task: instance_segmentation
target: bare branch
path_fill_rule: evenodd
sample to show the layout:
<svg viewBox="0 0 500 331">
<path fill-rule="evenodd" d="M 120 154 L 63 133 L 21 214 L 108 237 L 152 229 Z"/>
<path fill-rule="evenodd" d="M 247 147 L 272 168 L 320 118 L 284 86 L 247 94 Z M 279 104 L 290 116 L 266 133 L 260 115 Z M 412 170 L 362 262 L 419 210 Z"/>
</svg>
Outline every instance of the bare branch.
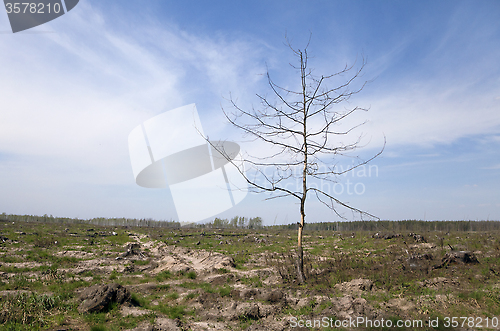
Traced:
<svg viewBox="0 0 500 331">
<path fill-rule="evenodd" d="M 344 208 L 360 215 L 378 219 L 376 216 L 352 206 L 329 193 L 313 187 L 309 180 L 316 179 L 337 182 L 340 176 L 372 161 L 382 153 L 385 147 L 385 136 L 383 148 L 370 158 L 358 162 L 346 170 L 336 171 L 338 157 L 349 156 L 361 146 L 362 135 L 352 137 L 354 130 L 367 123 L 363 122 L 345 129 L 336 129 L 344 120 L 355 112 L 368 109 L 360 107 L 346 108 L 342 111 L 336 109 L 338 105 L 349 100 L 364 89 L 367 83 L 357 84 L 366 63 L 364 58 L 358 69 L 354 69 L 356 62 L 352 66 L 347 65 L 338 72 L 327 75 L 315 76 L 309 66 L 308 42 L 304 50 L 294 49 L 288 39 L 286 44 L 297 58 L 297 65 L 289 64 L 298 71 L 297 82 L 299 87 L 295 90 L 276 83 L 271 77 L 269 69 L 266 75 L 268 86 L 273 97 L 256 94 L 262 108 L 246 110 L 239 107 L 234 99 L 228 99 L 236 112 L 229 114 L 223 108 L 223 113 L 229 123 L 257 141 L 277 149 L 262 157 L 246 155 L 242 160 L 235 161 L 223 149 L 223 144 L 216 146 L 207 139 L 208 143 L 236 168 L 254 191 L 272 193 L 266 200 L 291 196 L 299 200 L 301 220 L 298 231 L 298 269 L 299 281 L 303 281 L 302 250 L 302 233 L 305 223 L 305 205 L 309 192 L 340 217 L 345 218 L 336 207 Z M 345 75 L 350 75 L 339 85 L 332 87 L 333 82 Z M 289 189 L 291 179 L 301 183 L 294 189 Z M 266 174 L 265 169 L 273 169 L 271 174 Z M 245 171 L 244 165 L 250 167 Z"/>
<path fill-rule="evenodd" d="M 346 219 L 338 213 L 335 208 L 335 204 L 341 205 L 342 206 L 348 209 L 356 212 L 360 214 L 361 215 L 366 215 L 375 219 L 380 220 L 378 217 L 367 212 L 351 206 L 341 201 L 329 194 L 323 191 L 319 190 L 315 188 L 310 188 L 307 190 L 314 191 L 319 200 L 331 209 L 335 211 L 338 215 L 344 219 Z M 330 204 L 329 204 L 325 202 L 321 199 L 320 195 L 323 195 L 329 199 L 330 199 Z"/>
</svg>

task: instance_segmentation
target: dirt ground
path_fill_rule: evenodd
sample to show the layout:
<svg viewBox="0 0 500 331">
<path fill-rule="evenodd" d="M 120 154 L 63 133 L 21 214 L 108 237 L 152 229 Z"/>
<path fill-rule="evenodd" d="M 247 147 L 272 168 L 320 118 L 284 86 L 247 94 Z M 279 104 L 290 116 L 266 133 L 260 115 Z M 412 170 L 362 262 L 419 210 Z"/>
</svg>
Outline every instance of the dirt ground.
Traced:
<svg viewBox="0 0 500 331">
<path fill-rule="evenodd" d="M 339 233 L 332 231 L 320 233 L 306 233 L 306 284 L 298 284 L 295 277 L 294 255 L 295 235 L 294 231 L 191 229 L 166 229 L 103 227 L 83 225 L 2 222 L 0 226 L 0 320 L 5 330 L 229 330 L 357 330 L 364 329 L 405 330 L 449 329 L 458 330 L 500 329 L 500 242 L 498 233 L 427 233 L 423 234 L 407 233 Z M 396 327 L 399 320 L 403 327 Z"/>
</svg>

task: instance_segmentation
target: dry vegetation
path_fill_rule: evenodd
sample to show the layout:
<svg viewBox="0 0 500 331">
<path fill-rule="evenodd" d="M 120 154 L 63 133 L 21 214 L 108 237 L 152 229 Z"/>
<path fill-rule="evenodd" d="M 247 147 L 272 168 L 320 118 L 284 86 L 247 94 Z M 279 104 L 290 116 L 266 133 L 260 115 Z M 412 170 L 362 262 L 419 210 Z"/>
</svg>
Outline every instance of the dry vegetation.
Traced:
<svg viewBox="0 0 500 331">
<path fill-rule="evenodd" d="M 489 318 L 500 317 L 500 233 L 495 231 L 485 232 L 373 232 L 305 231 L 305 267 L 307 282 L 301 286 L 296 281 L 294 262 L 296 231 L 269 229 L 250 230 L 232 229 L 180 229 L 133 227 L 103 227 L 94 225 L 15 222 L 0 221 L 0 326 L 5 330 L 289 330 L 291 317 L 313 320 L 327 317 L 336 320 L 360 317 L 375 319 L 422 319 L 467 316 Z M 95 292 L 107 293 L 107 299 L 102 304 L 92 306 Z M 436 329 L 446 329 L 442 323 Z"/>
</svg>

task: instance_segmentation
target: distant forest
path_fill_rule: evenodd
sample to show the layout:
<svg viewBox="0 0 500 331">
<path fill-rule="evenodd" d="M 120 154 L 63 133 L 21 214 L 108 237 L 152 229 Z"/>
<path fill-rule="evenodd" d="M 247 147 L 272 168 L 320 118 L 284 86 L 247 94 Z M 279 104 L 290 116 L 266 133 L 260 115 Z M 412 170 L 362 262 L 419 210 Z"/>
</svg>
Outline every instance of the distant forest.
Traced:
<svg viewBox="0 0 500 331">
<path fill-rule="evenodd" d="M 3 213 L 0 216 L 0 221 L 5 221 L 18 222 L 18 221 L 29 222 L 64 223 L 77 224 L 89 224 L 101 226 L 120 226 L 143 227 L 179 228 L 180 228 L 181 224 L 175 221 L 161 221 L 150 219 L 112 218 L 104 218 L 104 217 L 89 219 L 89 220 L 74 218 L 55 217 L 51 215 L 36 216 L 30 215 L 15 215 Z"/>
<path fill-rule="evenodd" d="M 345 232 L 366 231 L 386 233 L 387 232 L 400 232 L 411 231 L 415 232 L 430 231 L 456 232 L 479 231 L 491 231 L 500 230 L 500 221 L 433 221 L 411 220 L 400 220 L 398 221 L 344 221 L 313 223 L 306 223 L 305 231 L 330 231 Z M 118 226 L 141 227 L 164 228 L 180 228 L 181 224 L 176 221 L 168 221 L 148 219 L 114 218 L 95 218 L 87 220 L 83 219 L 58 217 L 45 215 L 41 216 L 27 215 L 15 215 L 3 213 L 0 216 L 0 221 L 9 222 L 35 222 L 58 223 L 87 224 L 102 226 Z M 199 224 L 195 223 L 187 225 L 187 227 L 204 228 L 221 228 L 230 229 L 234 228 L 288 230 L 296 230 L 298 225 L 294 224 L 266 226 L 262 224 L 262 220 L 260 217 L 248 218 L 236 216 L 230 220 L 216 218 L 211 222 Z"/>
<path fill-rule="evenodd" d="M 500 230 L 500 221 L 433 221 L 411 220 L 401 220 L 397 221 L 347 221 L 333 222 L 311 223 L 306 224 L 305 230 L 320 231 L 328 231 L 349 232 L 362 231 L 385 232 L 401 232 L 410 231 L 412 232 L 433 231 L 454 232 L 459 231 L 463 232 L 472 231 L 489 231 Z M 271 226 L 267 228 L 286 229 L 297 229 L 297 224 Z"/>
</svg>

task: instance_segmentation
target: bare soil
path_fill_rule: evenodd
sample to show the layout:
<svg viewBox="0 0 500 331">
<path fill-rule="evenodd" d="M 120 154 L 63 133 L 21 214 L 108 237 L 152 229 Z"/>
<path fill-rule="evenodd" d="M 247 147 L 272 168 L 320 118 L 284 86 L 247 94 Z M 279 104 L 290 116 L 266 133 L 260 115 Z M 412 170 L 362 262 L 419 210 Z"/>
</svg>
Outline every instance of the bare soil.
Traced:
<svg viewBox="0 0 500 331">
<path fill-rule="evenodd" d="M 0 318 L 6 330 L 251 330 L 365 329 L 364 325 L 336 327 L 334 323 L 361 318 L 395 323 L 399 320 L 440 320 L 438 327 L 425 324 L 420 329 L 478 330 L 465 324 L 446 328 L 446 318 L 465 316 L 490 320 L 490 329 L 498 329 L 491 322 L 500 318 L 500 238 L 498 233 L 459 233 L 455 234 L 431 233 L 376 234 L 370 233 L 342 234 L 334 232 L 306 233 L 306 284 L 297 284 L 294 272 L 294 231 L 249 230 L 114 228 L 62 224 L 8 223 L 0 223 L 0 233 L 4 239 L 0 247 L 0 306 L 4 311 Z M 107 292 L 96 287 L 103 286 L 123 288 L 120 301 L 108 292 L 105 303 L 86 310 L 84 306 L 94 299 L 87 294 Z M 30 295 L 38 300 L 52 300 L 41 309 L 32 303 L 22 306 L 29 318 L 24 319 L 17 314 L 14 299 Z M 382 329 L 413 330 L 413 327 L 392 328 L 386 327 Z"/>
</svg>

